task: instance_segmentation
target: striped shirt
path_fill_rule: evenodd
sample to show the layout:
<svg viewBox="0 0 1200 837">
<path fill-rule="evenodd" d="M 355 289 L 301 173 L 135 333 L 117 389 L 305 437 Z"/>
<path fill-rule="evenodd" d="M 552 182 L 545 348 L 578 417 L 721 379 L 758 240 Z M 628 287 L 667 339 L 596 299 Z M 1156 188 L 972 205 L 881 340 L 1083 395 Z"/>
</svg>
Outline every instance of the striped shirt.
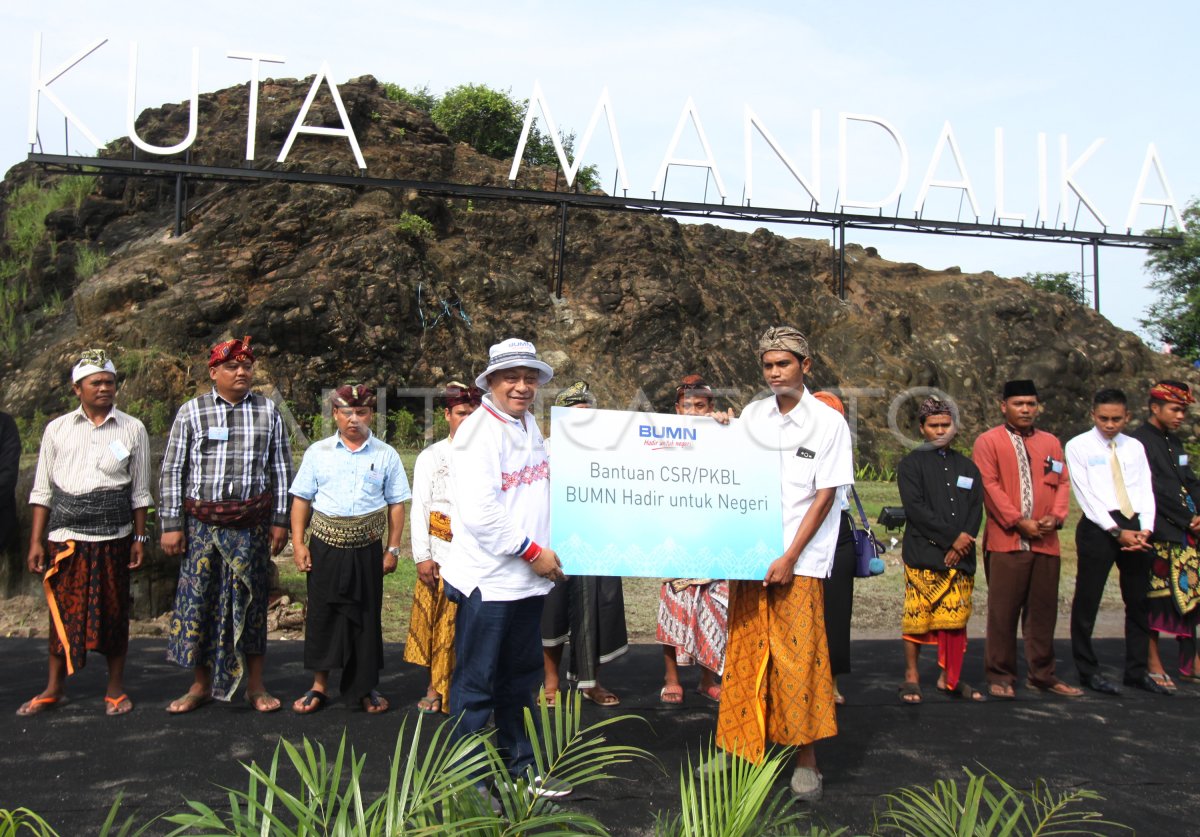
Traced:
<svg viewBox="0 0 1200 837">
<path fill-rule="evenodd" d="M 236 404 L 221 397 L 215 389 L 181 405 L 171 430 L 161 467 L 159 516 L 163 533 L 183 530 L 183 498 L 209 502 L 248 500 L 267 491 L 273 492 L 272 525 L 286 527 L 288 523 L 288 489 L 292 475 L 292 459 L 289 441 L 280 415 L 273 402 L 258 393 L 250 393 Z"/>
<path fill-rule="evenodd" d="M 146 429 L 139 420 L 113 407 L 100 425 L 93 424 L 81 407 L 50 422 L 43 433 L 35 477 L 29 503 L 50 508 L 54 487 L 71 495 L 82 495 L 101 490 L 130 489 L 131 507 L 135 509 L 150 507 L 153 503 L 149 488 L 149 443 Z M 60 528 L 48 532 L 48 540 L 63 543 L 68 540 L 93 541 L 124 537 L 132 533 L 132 525 L 126 523 L 113 536 L 101 536 Z"/>
</svg>

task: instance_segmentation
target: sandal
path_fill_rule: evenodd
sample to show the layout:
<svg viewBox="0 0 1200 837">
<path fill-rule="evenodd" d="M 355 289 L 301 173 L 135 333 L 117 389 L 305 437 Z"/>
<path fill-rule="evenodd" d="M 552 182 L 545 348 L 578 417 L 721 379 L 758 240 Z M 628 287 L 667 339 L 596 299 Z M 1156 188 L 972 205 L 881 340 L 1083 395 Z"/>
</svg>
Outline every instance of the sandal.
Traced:
<svg viewBox="0 0 1200 837">
<path fill-rule="evenodd" d="M 281 708 L 282 704 L 279 700 L 266 691 L 251 693 L 247 691 L 246 698 L 248 705 L 256 711 L 265 714 L 271 713 L 277 711 Z"/>
<path fill-rule="evenodd" d="M 387 711 L 389 707 L 388 702 L 384 696 L 376 690 L 373 689 L 361 699 L 363 710 L 369 714 L 381 714 Z"/>
<path fill-rule="evenodd" d="M 973 687 L 965 681 L 960 680 L 958 684 L 953 690 L 940 685 L 939 690 L 947 694 L 950 698 L 962 700 L 968 700 L 976 702 L 982 702 L 986 701 L 985 695 L 980 691 Z"/>
<path fill-rule="evenodd" d="M 436 694 L 432 695 L 426 695 L 417 702 L 417 707 L 420 713 L 425 714 L 440 714 L 442 706 L 442 700 L 440 695 Z"/>
<path fill-rule="evenodd" d="M 303 696 L 293 703 L 292 708 L 295 713 L 300 714 L 310 714 L 318 711 L 324 707 L 328 700 L 327 696 L 324 692 L 314 689 L 309 689 Z"/>
<path fill-rule="evenodd" d="M 999 683 L 990 683 L 987 688 L 988 698 L 1000 700 L 1013 701 L 1016 697 L 1014 688 L 1011 684 Z"/>
<path fill-rule="evenodd" d="M 579 690 L 583 698 L 592 702 L 601 707 L 617 707 L 620 703 L 620 698 L 615 694 L 599 686 L 588 689 Z"/>
<path fill-rule="evenodd" d="M 105 696 L 104 700 L 106 704 L 105 714 L 111 716 L 122 715 L 132 711 L 133 707 L 132 701 L 124 693 L 116 697 Z"/>
<path fill-rule="evenodd" d="M 923 700 L 923 695 L 921 687 L 919 683 L 905 681 L 897 690 L 898 696 L 902 704 L 910 706 L 919 705 Z"/>
<path fill-rule="evenodd" d="M 1064 697 L 1078 697 L 1083 695 L 1083 690 L 1072 686 L 1060 680 L 1056 680 L 1052 685 L 1044 686 L 1035 683 L 1031 680 L 1027 680 L 1026 684 L 1028 688 Z"/>
<path fill-rule="evenodd" d="M 181 697 L 173 701 L 166 707 L 166 711 L 170 714 L 187 714 L 213 701 L 213 697 L 210 693 L 200 694 L 189 692 Z"/>
<path fill-rule="evenodd" d="M 722 692 L 722 687 L 718 684 L 713 684 L 706 687 L 702 686 L 697 686 L 696 693 L 715 703 L 719 703 Z"/>
<path fill-rule="evenodd" d="M 28 716 L 35 715 L 47 710 L 55 708 L 62 702 L 66 701 L 60 696 L 47 696 L 39 695 L 22 704 L 15 714 L 22 716 Z"/>
<path fill-rule="evenodd" d="M 1158 673 L 1148 673 L 1150 678 L 1171 693 L 1177 692 L 1177 686 L 1172 680 L 1169 675 L 1164 672 Z"/>
<path fill-rule="evenodd" d="M 683 687 L 677 684 L 675 685 L 665 685 L 660 691 L 659 699 L 661 703 L 672 706 L 677 706 L 682 704 L 684 699 Z"/>
<path fill-rule="evenodd" d="M 556 705 L 559 692 L 557 691 L 547 692 L 543 691 L 539 699 L 541 704 L 553 709 Z"/>
</svg>

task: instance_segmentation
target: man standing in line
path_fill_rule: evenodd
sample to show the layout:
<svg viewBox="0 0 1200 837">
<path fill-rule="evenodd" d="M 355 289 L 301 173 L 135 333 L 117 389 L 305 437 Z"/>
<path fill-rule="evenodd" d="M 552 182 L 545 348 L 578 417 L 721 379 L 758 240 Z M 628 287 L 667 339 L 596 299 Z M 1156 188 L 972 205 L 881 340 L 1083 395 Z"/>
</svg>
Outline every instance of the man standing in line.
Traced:
<svg viewBox="0 0 1200 837">
<path fill-rule="evenodd" d="M 404 649 L 404 660 L 429 669 L 430 677 L 425 696 L 416 703 L 422 713 L 449 713 L 449 686 L 455 662 L 454 647 L 454 628 L 456 606 L 445 597 L 440 568 L 445 561 L 452 541 L 454 514 L 450 489 L 450 449 L 459 425 L 481 405 L 482 393 L 479 388 L 454 381 L 446 385 L 444 393 L 444 417 L 448 426 L 448 437 L 426 448 L 417 458 L 414 466 L 411 534 L 412 552 L 419 583 L 414 585 L 409 630 Z"/>
<path fill-rule="evenodd" d="M 19 476 L 21 445 L 18 429 L 15 421 L 9 413 L 0 412 L 0 555 L 15 541 L 17 522 L 15 493 Z"/>
<path fill-rule="evenodd" d="M 838 487 L 854 482 L 849 426 L 838 412 L 813 397 L 803 382 L 813 363 L 806 337 L 790 326 L 771 327 L 758 342 L 757 355 L 772 396 L 749 404 L 741 415 L 747 429 L 762 446 L 779 453 L 785 552 L 771 563 L 762 581 L 730 580 L 729 635 L 716 741 L 723 750 L 756 763 L 762 759 L 767 741 L 797 747 L 790 789 L 800 801 L 816 801 L 822 796 L 822 778 L 816 767 L 815 741 L 836 735 L 834 689 L 824 628 L 822 579 L 830 575 L 841 519 L 833 507 Z"/>
<path fill-rule="evenodd" d="M 989 696 L 1000 699 L 1014 700 L 1017 670 L 1016 647 L 1017 625 L 1021 622 L 1027 665 L 1027 686 L 1061 696 L 1076 697 L 1083 692 L 1056 677 L 1053 642 L 1057 613 L 1060 555 L 1058 532 L 1069 511 L 1069 476 L 1059 439 L 1034 427 L 1040 407 L 1036 388 L 1032 380 L 1014 380 L 1004 383 L 1000 407 L 1005 422 L 979 435 L 974 443 L 973 458 L 981 474 L 987 518 L 985 530 L 985 572 L 989 586 L 985 654 Z"/>
<path fill-rule="evenodd" d="M 228 701 L 245 676 L 247 702 L 258 712 L 278 711 L 281 702 L 268 693 L 263 682 L 270 558 L 283 550 L 288 538 L 288 489 L 292 473 L 291 447 L 279 413 L 270 399 L 251 391 L 255 360 L 249 337 L 222 342 L 212 349 L 207 367 L 214 389 L 182 405 L 175 419 L 164 455 L 160 477 L 161 548 L 169 556 L 184 555 L 168 639 L 168 660 L 193 669 L 194 681 L 188 692 L 167 706 L 171 714 L 189 713 L 215 698 Z"/>
<path fill-rule="evenodd" d="M 457 739 L 482 731 L 494 713 L 498 746 L 511 776 L 525 778 L 544 796 L 564 796 L 571 788 L 550 777 L 532 776 L 533 748 L 524 726 L 524 710 L 534 708 L 533 692 L 543 671 L 540 626 L 544 599 L 554 582 L 565 579 L 557 555 L 549 546 L 550 470 L 543 436 L 531 411 L 538 389 L 552 379 L 553 369 L 537 357 L 533 343 L 512 337 L 490 348 L 488 365 L 475 384 L 488 392 L 479 408 L 460 425 L 451 452 L 451 482 L 457 518 L 448 558 L 441 571 L 447 598 L 457 605 L 455 646 L 456 662 L 450 689 L 450 705 L 460 718 L 453 734 Z"/>
<path fill-rule="evenodd" d="M 1149 419 L 1129 435 L 1143 444 L 1150 466 L 1155 500 L 1155 519 L 1151 540 L 1155 555 L 1151 561 L 1148 598 L 1149 626 L 1152 632 L 1149 646 L 1148 667 L 1151 679 L 1169 691 L 1176 689 L 1161 660 L 1158 647 L 1158 633 L 1174 635 L 1179 643 L 1178 668 L 1181 679 L 1200 683 L 1200 673 L 1196 667 L 1195 629 L 1200 616 L 1200 552 L 1196 549 L 1200 532 L 1200 483 L 1189 463 L 1189 457 L 1178 434 L 1194 396 L 1186 383 L 1167 380 L 1156 383 L 1149 393 Z"/>
<path fill-rule="evenodd" d="M 105 654 L 108 666 L 106 714 L 127 714 L 134 706 L 122 687 L 129 633 L 130 571 L 143 563 L 147 512 L 152 500 L 149 489 L 149 443 L 144 424 L 114 407 L 117 384 L 115 367 L 102 350 L 85 351 L 72 371 L 73 392 L 80 402 L 79 408 L 49 423 L 43 434 L 33 489 L 31 493 L 32 525 L 28 562 L 30 572 L 41 574 L 50 612 L 49 675 L 45 690 L 21 706 L 17 714 L 32 715 L 55 706 L 63 697 L 66 677 L 85 665 L 88 650 Z"/>
<path fill-rule="evenodd" d="M 1150 470 L 1142 443 L 1121 433 L 1130 418 L 1125 393 L 1116 389 L 1102 389 L 1094 395 L 1091 413 L 1094 428 L 1070 440 L 1065 447 L 1072 489 L 1083 514 L 1076 529 L 1077 579 L 1071 614 L 1072 652 L 1082 685 L 1103 694 L 1118 695 L 1121 689 L 1102 674 L 1091 640 L 1104 588 L 1115 562 L 1118 569 L 1125 610 L 1125 684 L 1164 694 L 1166 690 L 1147 675 L 1147 657 L 1150 641 L 1146 602 L 1150 563 L 1149 540 L 1155 525 L 1155 504 Z"/>
<path fill-rule="evenodd" d="M 917 410 L 924 443 L 903 458 L 897 468 L 897 479 L 906 521 L 902 551 L 905 577 L 905 598 L 902 622 L 906 670 L 899 698 L 908 705 L 922 702 L 917 666 L 921 645 L 936 645 L 942 673 L 936 687 L 954 697 L 983 701 L 983 695 L 960 678 L 967 642 L 966 627 L 971 613 L 976 565 L 976 539 L 983 516 L 983 489 L 979 470 L 969 458 L 949 447 L 956 434 L 956 423 L 950 403 L 929 397 Z"/>
<path fill-rule="evenodd" d="M 330 396 L 337 432 L 307 449 L 292 485 L 291 534 L 296 568 L 307 575 L 308 600 L 304 652 L 304 668 L 315 672 L 312 687 L 292 705 L 299 715 L 321 710 L 328 698 L 329 671 L 338 667 L 342 672 L 339 691 L 344 701 L 360 703 L 365 712 L 379 714 L 390 708 L 386 699 L 376 689 L 383 664 L 382 608 L 383 604 L 383 576 L 396 570 L 404 524 L 404 505 L 411 495 L 400 457 L 393 447 L 374 437 L 370 429 L 377 403 L 375 391 L 363 385 L 344 385 Z M 388 545 L 385 553 L 381 540 L 386 530 Z M 312 536 L 306 546 L 305 529 Z"/>
</svg>

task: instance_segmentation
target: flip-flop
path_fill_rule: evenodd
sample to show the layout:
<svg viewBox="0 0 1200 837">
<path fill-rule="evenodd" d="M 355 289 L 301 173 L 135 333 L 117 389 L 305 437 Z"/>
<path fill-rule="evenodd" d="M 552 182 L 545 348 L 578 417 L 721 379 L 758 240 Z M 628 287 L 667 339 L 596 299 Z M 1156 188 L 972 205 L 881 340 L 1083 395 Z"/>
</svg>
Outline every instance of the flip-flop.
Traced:
<svg viewBox="0 0 1200 837">
<path fill-rule="evenodd" d="M 1163 672 L 1159 673 L 1149 673 L 1149 677 L 1155 682 L 1172 693 L 1177 692 L 1177 687 L 1168 674 Z"/>
<path fill-rule="evenodd" d="M 907 706 L 913 706 L 920 705 L 923 700 L 923 694 L 920 684 L 906 681 L 898 688 L 897 692 L 900 702 Z"/>
<path fill-rule="evenodd" d="M 946 693 L 948 697 L 955 699 L 977 702 L 985 702 L 987 698 L 984 693 L 976 689 L 965 681 L 960 680 L 956 688 L 950 689 L 940 686 L 938 687 L 940 691 Z"/>
<path fill-rule="evenodd" d="M 253 693 L 247 692 L 246 697 L 246 701 L 249 706 L 257 712 L 267 714 L 279 711 L 282 707 L 282 702 L 274 698 L 268 691 L 262 691 Z M 275 705 L 271 707 L 268 703 L 265 707 L 262 701 L 275 701 Z"/>
<path fill-rule="evenodd" d="M 582 697 L 587 700 L 592 702 L 601 707 L 617 707 L 620 703 L 620 698 L 615 694 L 598 686 L 591 689 L 580 690 Z"/>
<path fill-rule="evenodd" d="M 713 684 L 707 687 L 698 686 L 696 690 L 697 694 L 715 703 L 719 703 L 721 698 L 722 688 L 719 684 Z"/>
<path fill-rule="evenodd" d="M 369 714 L 381 714 L 385 712 L 389 709 L 389 704 L 381 693 L 374 689 L 362 698 L 363 710 Z"/>
<path fill-rule="evenodd" d="M 166 711 L 170 714 L 186 714 L 196 710 L 212 702 L 213 698 L 211 694 L 196 694 L 189 692 L 181 697 L 173 701 L 166 707 Z"/>
<path fill-rule="evenodd" d="M 677 706 L 682 705 L 684 698 L 684 693 L 681 685 L 675 685 L 673 686 L 664 686 L 660 691 L 659 699 L 661 703 L 671 706 Z"/>
<path fill-rule="evenodd" d="M 1028 688 L 1063 697 L 1079 697 L 1083 695 L 1083 690 L 1072 686 L 1062 681 L 1056 681 L 1052 684 L 1048 686 L 1043 686 L 1035 683 L 1031 680 L 1027 679 L 1026 684 Z"/>
<path fill-rule="evenodd" d="M 556 706 L 558 691 L 543 692 L 541 699 L 541 701 L 546 707 L 553 708 Z"/>
<path fill-rule="evenodd" d="M 439 694 L 432 696 L 426 695 L 417 702 L 417 707 L 420 713 L 425 714 L 439 714 L 441 711 L 442 700 Z"/>
<path fill-rule="evenodd" d="M 303 694 L 292 706 L 293 711 L 298 714 L 310 714 L 318 711 L 324 707 L 328 700 L 327 696 L 324 692 L 314 689 L 310 689 Z"/>
<path fill-rule="evenodd" d="M 1012 701 L 1016 699 L 1015 690 L 1011 684 L 993 683 L 988 685 L 987 692 L 989 699 Z"/>
<path fill-rule="evenodd" d="M 35 715 L 47 710 L 55 708 L 61 703 L 66 702 L 62 696 L 42 696 L 38 695 L 31 699 L 25 703 L 17 710 L 16 714 L 23 716 L 28 716 Z"/>
<path fill-rule="evenodd" d="M 133 705 L 127 694 L 124 693 L 116 697 L 105 696 L 104 700 L 106 704 L 105 714 L 109 716 L 113 716 L 126 714 L 133 710 Z"/>
</svg>

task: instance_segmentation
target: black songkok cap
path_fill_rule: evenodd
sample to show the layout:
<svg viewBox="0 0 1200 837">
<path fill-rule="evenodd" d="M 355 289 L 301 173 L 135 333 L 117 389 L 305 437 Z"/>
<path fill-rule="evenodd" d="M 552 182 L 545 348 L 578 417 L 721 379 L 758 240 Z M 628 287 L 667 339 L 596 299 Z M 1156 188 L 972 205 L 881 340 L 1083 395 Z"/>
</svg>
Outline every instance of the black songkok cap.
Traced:
<svg viewBox="0 0 1200 837">
<path fill-rule="evenodd" d="M 1021 396 L 1032 396 L 1036 398 L 1038 395 L 1034 382 L 1028 379 L 1006 381 L 1003 387 L 1002 399 Z"/>
</svg>

